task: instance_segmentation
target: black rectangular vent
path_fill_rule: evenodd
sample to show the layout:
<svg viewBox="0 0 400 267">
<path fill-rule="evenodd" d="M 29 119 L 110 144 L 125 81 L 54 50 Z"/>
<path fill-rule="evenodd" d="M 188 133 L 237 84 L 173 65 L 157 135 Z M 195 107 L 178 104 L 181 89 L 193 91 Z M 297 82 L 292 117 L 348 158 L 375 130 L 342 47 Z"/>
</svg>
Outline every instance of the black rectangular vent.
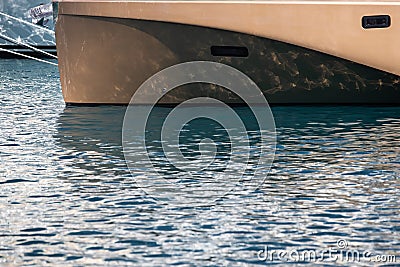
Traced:
<svg viewBox="0 0 400 267">
<path fill-rule="evenodd" d="M 248 57 L 249 53 L 247 47 L 237 46 L 211 46 L 211 53 L 213 56 L 230 57 Z"/>
<path fill-rule="evenodd" d="M 362 27 L 366 29 L 377 28 L 386 28 L 390 27 L 391 23 L 391 19 L 389 15 L 375 15 L 373 16 L 364 16 L 362 19 Z"/>
</svg>

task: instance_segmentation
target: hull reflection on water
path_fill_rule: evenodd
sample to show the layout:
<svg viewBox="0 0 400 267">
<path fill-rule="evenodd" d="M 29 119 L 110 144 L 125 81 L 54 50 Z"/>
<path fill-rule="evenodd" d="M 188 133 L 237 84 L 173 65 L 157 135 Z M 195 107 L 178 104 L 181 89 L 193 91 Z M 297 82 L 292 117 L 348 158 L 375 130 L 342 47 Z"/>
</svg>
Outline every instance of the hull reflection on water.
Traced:
<svg viewBox="0 0 400 267">
<path fill-rule="evenodd" d="M 308 165 L 314 168 L 319 161 L 327 164 L 326 169 L 327 174 L 342 174 L 344 170 L 365 168 L 371 170 L 379 170 L 383 168 L 390 171 L 398 169 L 400 143 L 396 144 L 400 138 L 400 111 L 398 107 L 299 107 L 273 107 L 272 111 L 275 118 L 277 130 L 277 149 L 272 174 L 279 172 L 281 178 L 306 169 Z M 128 173 L 122 149 L 122 127 L 126 107 L 120 106 L 107 106 L 85 107 L 75 106 L 65 108 L 58 121 L 58 129 L 56 139 L 60 146 L 67 150 L 70 156 L 71 164 L 94 174 L 110 173 L 115 174 L 119 172 Z M 229 159 L 231 146 L 230 141 L 220 125 L 206 121 L 199 121 L 183 129 L 180 139 L 181 150 L 185 157 L 194 159 L 199 156 L 199 142 L 205 138 L 211 138 L 217 145 L 220 161 L 219 170 L 225 169 L 221 162 Z M 147 125 L 146 132 L 146 142 L 148 154 L 155 168 L 166 177 L 176 172 L 176 168 L 167 163 L 160 140 L 162 123 L 172 109 L 163 107 L 156 107 L 153 111 Z M 246 123 L 246 127 L 251 134 L 258 130 L 249 110 L 243 107 L 233 108 Z M 394 162 L 390 165 L 384 164 L 384 162 Z M 282 174 L 282 170 L 290 171 Z M 256 136 L 253 143 L 257 144 Z"/>
<path fill-rule="evenodd" d="M 69 153 L 64 153 L 63 160 L 67 160 L 67 164 L 82 169 L 86 174 L 86 171 L 95 175 L 111 173 L 115 175 L 119 175 L 127 172 L 123 158 L 121 133 L 123 119 L 126 107 L 118 106 L 108 106 L 86 107 L 83 106 L 79 107 L 66 107 L 58 120 L 57 134 L 55 136 L 55 140 Z M 121 168 L 116 168 L 116 164 Z"/>
</svg>

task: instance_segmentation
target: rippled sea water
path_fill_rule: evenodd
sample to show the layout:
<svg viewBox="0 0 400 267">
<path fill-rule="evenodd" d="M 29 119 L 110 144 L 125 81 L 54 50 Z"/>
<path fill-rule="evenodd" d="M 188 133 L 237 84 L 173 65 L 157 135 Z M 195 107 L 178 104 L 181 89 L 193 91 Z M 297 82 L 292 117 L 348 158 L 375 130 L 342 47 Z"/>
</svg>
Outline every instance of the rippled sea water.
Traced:
<svg viewBox="0 0 400 267">
<path fill-rule="evenodd" d="M 0 60 L 0 266 L 125 266 L 235 266 L 270 265 L 371 266 L 375 265 L 400 266 L 400 107 L 336 106 L 314 107 L 272 107 L 277 129 L 277 152 L 270 174 L 259 189 L 232 199 L 227 198 L 202 207 L 178 206 L 158 201 L 138 187 L 124 160 L 121 144 L 121 129 L 125 106 L 66 107 L 63 102 L 56 68 L 27 60 Z M 367 253 L 366 257 L 351 262 L 339 257 L 349 252 Z M 296 259 L 303 251 L 316 251 L 318 259 Z M 197 153 L 196 146 L 186 146 L 187 155 Z M 168 114 L 169 108 L 156 108 L 157 113 Z M 245 109 L 235 108 L 239 114 L 247 114 Z M 331 256 L 321 251 L 336 250 Z M 386 256 L 386 261 L 380 261 L 375 256 Z M 150 125 L 149 132 L 158 131 Z M 215 127 L 209 123 L 209 133 Z"/>
</svg>

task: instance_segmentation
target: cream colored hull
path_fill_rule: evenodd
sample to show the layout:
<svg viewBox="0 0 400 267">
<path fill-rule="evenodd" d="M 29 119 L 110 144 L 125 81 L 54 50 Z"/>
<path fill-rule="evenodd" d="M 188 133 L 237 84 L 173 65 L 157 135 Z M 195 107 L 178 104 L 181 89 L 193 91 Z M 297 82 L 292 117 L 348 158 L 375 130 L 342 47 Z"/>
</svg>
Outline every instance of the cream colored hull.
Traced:
<svg viewBox="0 0 400 267">
<path fill-rule="evenodd" d="M 138 87 L 148 78 L 164 68 L 183 62 L 198 60 L 214 61 L 230 65 L 242 71 L 256 82 L 270 103 L 352 103 L 400 104 L 400 52 L 400 22 L 400 6 L 398 2 L 320 2 L 312 1 L 290 2 L 227 2 L 179 1 L 135 2 L 87 1 L 60 1 L 56 33 L 60 74 L 64 98 L 67 103 L 98 104 L 127 104 Z M 198 85 L 182 88 L 163 98 L 161 104 L 175 104 L 192 97 L 204 95 L 218 98 L 231 104 L 239 101 L 226 90 L 213 86 Z M 392 23 L 388 28 L 364 29 L 361 24 L 362 16 L 390 15 Z M 248 49 L 248 57 L 224 56 L 213 56 L 210 50 L 212 46 L 232 46 Z"/>
</svg>

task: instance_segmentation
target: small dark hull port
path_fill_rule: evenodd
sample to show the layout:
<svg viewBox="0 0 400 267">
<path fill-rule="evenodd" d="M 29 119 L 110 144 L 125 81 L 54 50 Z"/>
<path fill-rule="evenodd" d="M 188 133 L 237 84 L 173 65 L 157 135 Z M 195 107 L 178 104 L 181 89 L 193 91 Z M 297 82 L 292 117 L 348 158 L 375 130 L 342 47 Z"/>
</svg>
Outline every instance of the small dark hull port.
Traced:
<svg viewBox="0 0 400 267">
<path fill-rule="evenodd" d="M 57 45 L 62 44 L 63 48 L 59 49 L 60 69 L 64 98 L 68 104 L 127 104 L 139 86 L 147 79 L 162 69 L 179 63 L 193 61 L 213 61 L 229 65 L 243 72 L 257 84 L 270 104 L 400 104 L 400 77 L 383 71 L 330 55 L 283 42 L 247 34 L 211 28 L 172 23 L 129 19 L 88 17 L 84 16 L 60 16 L 58 23 Z M 242 101 L 225 89 L 214 85 L 198 84 L 180 87 L 166 95 L 160 100 L 159 104 L 177 104 L 190 98 L 201 96 L 207 96 L 219 99 L 230 104 L 236 104 Z"/>
</svg>

